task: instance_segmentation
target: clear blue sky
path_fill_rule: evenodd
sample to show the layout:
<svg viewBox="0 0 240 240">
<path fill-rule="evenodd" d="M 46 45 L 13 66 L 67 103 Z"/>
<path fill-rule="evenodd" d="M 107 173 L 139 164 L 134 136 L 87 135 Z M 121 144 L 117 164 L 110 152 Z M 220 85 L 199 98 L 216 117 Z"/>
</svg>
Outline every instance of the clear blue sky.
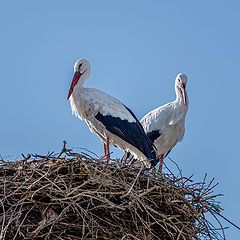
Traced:
<svg viewBox="0 0 240 240">
<path fill-rule="evenodd" d="M 206 172 L 210 180 L 213 176 L 219 184 L 216 191 L 225 195 L 221 199 L 224 215 L 240 226 L 240 189 L 239 172 L 240 166 L 239 149 L 240 145 L 239 136 L 240 110 L 239 106 L 240 32 L 240 2 L 215 0 L 209 1 L 159 1 L 155 0 L 87 1 L 26 1 L 0 1 L 0 27 L 1 31 L 0 44 L 0 75 L 1 79 L 0 98 L 1 123 L 0 128 L 0 152 L 2 156 L 12 155 L 11 159 L 15 159 L 22 153 L 44 153 L 55 150 L 59 151 L 65 138 L 69 146 L 85 147 L 99 154 L 103 154 L 103 147 L 97 136 L 89 131 L 85 123 L 72 115 L 69 103 L 66 99 L 73 73 L 74 62 L 79 58 L 87 58 L 92 66 L 91 76 L 84 86 L 98 88 L 118 98 L 133 110 L 139 119 L 151 110 L 175 98 L 174 83 L 176 75 L 180 72 L 186 73 L 189 78 L 187 89 L 190 103 L 186 121 L 186 133 L 183 141 L 176 146 L 170 155 L 179 165 L 187 177 L 194 173 L 195 180 L 201 180 Z M 240 232 L 231 227 L 226 233 L 228 239 L 235 240 L 240 239 Z M 120 156 L 120 152 L 112 148 L 116 156 Z"/>
</svg>

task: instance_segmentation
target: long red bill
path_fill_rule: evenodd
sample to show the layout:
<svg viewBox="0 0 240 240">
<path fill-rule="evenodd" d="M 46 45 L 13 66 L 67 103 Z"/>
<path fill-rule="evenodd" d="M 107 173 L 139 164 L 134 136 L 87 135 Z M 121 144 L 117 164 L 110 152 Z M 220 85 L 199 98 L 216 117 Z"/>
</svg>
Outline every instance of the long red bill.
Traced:
<svg viewBox="0 0 240 240">
<path fill-rule="evenodd" d="M 74 88 L 78 81 L 81 75 L 81 73 L 79 72 L 75 72 L 74 76 L 73 77 L 71 85 L 69 91 L 67 99 L 68 100 L 72 93 Z"/>
<path fill-rule="evenodd" d="M 187 105 L 186 94 L 185 87 L 184 86 L 180 86 L 182 87 L 180 88 L 182 93 L 184 103 L 185 107 Z"/>
</svg>

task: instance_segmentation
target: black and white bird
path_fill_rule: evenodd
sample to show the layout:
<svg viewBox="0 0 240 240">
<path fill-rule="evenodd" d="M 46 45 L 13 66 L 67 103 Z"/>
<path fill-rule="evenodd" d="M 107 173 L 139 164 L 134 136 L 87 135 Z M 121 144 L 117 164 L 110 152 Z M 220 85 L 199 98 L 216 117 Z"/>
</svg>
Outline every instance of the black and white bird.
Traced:
<svg viewBox="0 0 240 240">
<path fill-rule="evenodd" d="M 91 131 L 96 133 L 104 144 L 104 153 L 108 161 L 110 157 L 109 146 L 111 144 L 127 152 L 129 152 L 136 158 L 142 162 L 149 168 L 155 166 L 157 163 L 155 149 L 153 142 L 148 138 L 144 131 L 142 126 L 132 111 L 117 99 L 99 90 L 92 88 L 84 88 L 83 85 L 85 81 L 89 76 L 90 72 L 90 65 L 88 61 L 83 59 L 76 60 L 74 67 L 74 76 L 69 91 L 68 98 L 70 101 L 72 111 L 78 118 L 85 120 Z"/>
<path fill-rule="evenodd" d="M 140 121 L 147 135 L 157 148 L 156 152 L 157 158 L 160 162 L 159 169 L 159 173 L 162 173 L 163 161 L 168 154 L 177 143 L 177 142 L 182 140 L 184 135 L 185 129 L 185 118 L 188 108 L 189 103 L 187 94 L 186 90 L 187 76 L 181 73 L 176 76 L 175 84 L 176 100 L 159 107 L 145 115 Z M 125 153 L 122 161 L 130 162 L 134 162 L 135 160 L 133 156 L 129 153 Z"/>
</svg>

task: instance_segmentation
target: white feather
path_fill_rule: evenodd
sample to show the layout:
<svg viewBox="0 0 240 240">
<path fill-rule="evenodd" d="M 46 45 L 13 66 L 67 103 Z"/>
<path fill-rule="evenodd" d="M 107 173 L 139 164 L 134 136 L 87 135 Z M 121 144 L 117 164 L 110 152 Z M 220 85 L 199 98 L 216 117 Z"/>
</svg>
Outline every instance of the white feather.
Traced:
<svg viewBox="0 0 240 240">
<path fill-rule="evenodd" d="M 122 120 L 126 120 L 131 123 L 132 122 L 136 122 L 136 121 L 126 108 L 120 101 L 113 97 L 99 90 L 91 88 L 75 88 L 75 90 L 72 95 L 71 94 L 70 100 L 72 111 L 76 116 L 80 118 L 80 119 L 85 118 L 85 116 L 93 115 L 95 116 L 99 111 L 102 115 L 106 116 L 108 115 L 114 117 L 119 118 Z"/>
</svg>

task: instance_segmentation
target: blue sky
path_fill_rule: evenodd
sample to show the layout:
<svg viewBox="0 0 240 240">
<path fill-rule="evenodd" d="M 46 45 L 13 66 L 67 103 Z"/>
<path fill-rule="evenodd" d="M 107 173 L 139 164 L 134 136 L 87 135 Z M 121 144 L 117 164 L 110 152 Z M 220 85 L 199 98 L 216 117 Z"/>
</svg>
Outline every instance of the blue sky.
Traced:
<svg viewBox="0 0 240 240">
<path fill-rule="evenodd" d="M 155 0 L 87 1 L 76 0 L 72 1 L 26 1 L 1 1 L 0 6 L 1 51 L 0 56 L 1 75 L 0 102 L 1 119 L 0 132 L 0 154 L 15 159 L 22 153 L 46 153 L 53 150 L 58 151 L 62 146 L 62 140 L 66 140 L 69 146 L 85 147 L 102 156 L 103 146 L 97 136 L 89 131 L 85 123 L 71 115 L 70 103 L 66 100 L 73 73 L 73 64 L 79 58 L 87 58 L 91 64 L 91 75 L 85 86 L 97 88 L 119 99 L 132 109 L 139 119 L 151 110 L 175 99 L 174 82 L 176 75 L 180 72 L 187 74 L 189 79 L 187 87 L 190 105 L 186 121 L 186 133 L 183 141 L 176 146 L 170 155 L 179 165 L 186 177 L 193 174 L 196 181 L 203 179 L 204 174 L 208 173 L 209 180 L 214 177 L 219 184 L 216 191 L 225 195 L 221 199 L 224 215 L 240 226 L 240 209 L 239 205 L 240 193 L 239 171 L 240 167 L 239 150 L 240 118 L 239 101 L 240 27 L 240 1 L 223 1 L 219 0 L 205 1 L 159 1 Z M 226 231 L 227 239 L 240 239 L 240 232 L 231 227 Z M 121 156 L 121 152 L 112 147 L 115 156 Z"/>
</svg>

